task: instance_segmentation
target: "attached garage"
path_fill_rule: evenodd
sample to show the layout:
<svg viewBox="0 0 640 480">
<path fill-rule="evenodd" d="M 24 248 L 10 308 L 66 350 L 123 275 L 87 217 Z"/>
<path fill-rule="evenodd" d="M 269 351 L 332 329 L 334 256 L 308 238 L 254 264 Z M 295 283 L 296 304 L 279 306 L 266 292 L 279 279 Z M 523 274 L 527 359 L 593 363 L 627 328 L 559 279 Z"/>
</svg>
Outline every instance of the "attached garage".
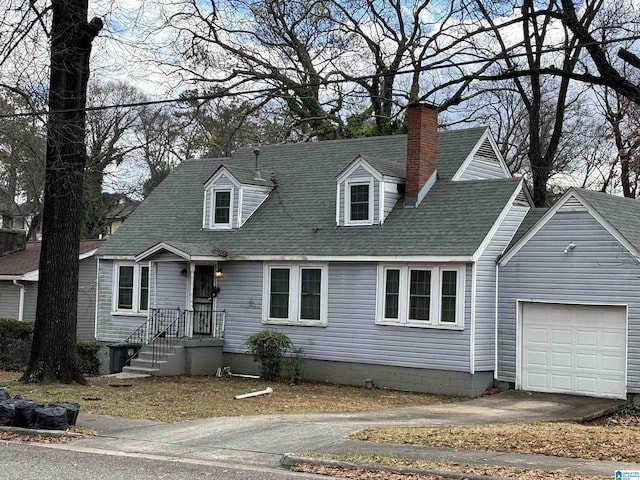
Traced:
<svg viewBox="0 0 640 480">
<path fill-rule="evenodd" d="M 573 305 L 569 304 L 520 302 L 521 340 L 520 371 L 520 388 L 524 390 L 602 397 L 626 398 L 626 336 L 627 310 L 625 306 L 589 305 Z"/>
</svg>

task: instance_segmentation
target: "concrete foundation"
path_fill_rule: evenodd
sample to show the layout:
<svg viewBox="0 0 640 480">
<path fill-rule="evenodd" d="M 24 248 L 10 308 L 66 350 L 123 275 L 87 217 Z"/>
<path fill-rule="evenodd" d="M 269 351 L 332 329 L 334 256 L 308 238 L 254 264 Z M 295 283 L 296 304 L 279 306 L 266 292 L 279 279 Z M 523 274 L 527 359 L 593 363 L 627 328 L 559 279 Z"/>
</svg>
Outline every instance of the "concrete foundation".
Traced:
<svg viewBox="0 0 640 480">
<path fill-rule="evenodd" d="M 305 359 L 303 369 L 303 379 L 366 387 L 370 384 L 375 387 L 388 388 L 400 390 L 475 397 L 480 395 L 488 388 L 493 387 L 493 372 L 480 372 L 473 374 L 462 372 L 377 365 Z M 228 353 L 224 352 L 224 365 L 229 366 L 233 373 L 258 374 L 259 366 L 250 355 Z M 282 376 L 286 377 L 289 373 L 283 368 Z"/>
</svg>

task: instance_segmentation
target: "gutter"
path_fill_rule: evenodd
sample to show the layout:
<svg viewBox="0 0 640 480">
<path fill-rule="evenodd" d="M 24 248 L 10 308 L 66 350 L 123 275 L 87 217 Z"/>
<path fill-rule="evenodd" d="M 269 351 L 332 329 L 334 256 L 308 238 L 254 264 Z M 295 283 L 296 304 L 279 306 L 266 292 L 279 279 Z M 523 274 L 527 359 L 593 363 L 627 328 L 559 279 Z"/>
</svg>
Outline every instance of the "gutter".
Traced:
<svg viewBox="0 0 640 480">
<path fill-rule="evenodd" d="M 24 319 L 24 307 L 25 289 L 25 285 L 20 283 L 15 279 L 14 278 L 13 283 L 14 285 L 20 288 L 19 310 L 18 317 L 18 321 L 22 322 Z"/>
</svg>

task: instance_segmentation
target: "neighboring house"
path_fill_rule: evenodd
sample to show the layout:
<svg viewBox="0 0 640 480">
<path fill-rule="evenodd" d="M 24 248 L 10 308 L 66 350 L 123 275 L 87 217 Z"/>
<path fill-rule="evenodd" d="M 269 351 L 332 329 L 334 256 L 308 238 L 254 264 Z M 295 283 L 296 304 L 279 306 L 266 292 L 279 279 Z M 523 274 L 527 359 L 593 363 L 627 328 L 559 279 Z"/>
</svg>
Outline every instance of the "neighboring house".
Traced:
<svg viewBox="0 0 640 480">
<path fill-rule="evenodd" d="M 18 205 L 12 202 L 0 202 L 0 229 L 4 230 L 24 232 L 29 233 L 29 230 L 35 219 L 30 215 L 24 213 L 30 211 L 30 206 L 26 202 Z M 34 228 L 32 232 L 30 232 L 32 238 L 36 239 L 40 238 L 40 233 L 39 228 Z"/>
<path fill-rule="evenodd" d="M 106 230 L 105 237 L 112 235 L 119 228 L 132 212 L 136 209 L 140 202 L 136 200 L 134 200 L 123 194 L 112 194 L 117 197 L 117 202 L 109 208 L 106 218 Z"/>
<path fill-rule="evenodd" d="M 0 257 L 0 317 L 16 319 L 22 321 L 34 321 L 35 317 L 39 272 L 39 261 L 41 242 L 26 242 L 19 249 Z M 92 240 L 80 242 L 80 260 L 77 334 L 78 340 L 89 341 L 95 341 L 95 309 L 96 287 L 96 263 L 95 253 L 103 241 Z"/>
<path fill-rule="evenodd" d="M 306 378 L 362 385 L 369 379 L 379 386 L 429 392 L 478 395 L 496 382 L 521 388 L 618 397 L 640 392 L 639 337 L 640 319 L 629 314 L 629 349 L 625 390 L 612 392 L 534 383 L 534 373 L 522 367 L 521 316 L 516 307 L 525 310 L 525 326 L 530 327 L 528 300 L 552 302 L 572 299 L 571 277 L 564 277 L 543 295 L 540 283 L 554 275 L 553 256 L 537 255 L 541 271 L 520 276 L 520 259 L 550 221 L 548 215 L 533 208 L 523 180 L 511 176 L 486 128 L 437 132 L 437 111 L 425 105 L 412 105 L 408 112 L 408 135 L 269 146 L 239 151 L 233 158 L 192 160 L 180 164 L 99 251 L 96 339 L 106 342 L 156 338 L 165 343 L 170 336 L 224 336 L 222 365 L 243 373 L 257 369 L 243 344 L 249 335 L 269 327 L 283 332 L 304 352 Z M 565 222 L 564 230 L 576 247 L 558 237 L 561 255 L 579 255 L 589 231 Z M 626 305 L 625 314 L 633 308 L 631 296 L 603 297 L 601 303 Z M 587 282 L 613 285 L 611 279 L 594 276 Z M 555 357 L 555 343 L 547 336 L 548 357 Z M 569 366 L 570 372 L 583 372 L 583 364 Z M 629 255 L 629 268 L 637 268 L 637 261 Z M 597 368 L 587 373 L 594 378 L 603 373 Z M 626 344 L 618 338 L 616 346 L 626 352 Z M 498 257 L 502 263 L 498 292 Z M 631 285 L 638 275 L 626 274 Z M 544 247 L 555 253 L 555 244 Z M 555 366 L 547 365 L 553 378 Z"/>
</svg>

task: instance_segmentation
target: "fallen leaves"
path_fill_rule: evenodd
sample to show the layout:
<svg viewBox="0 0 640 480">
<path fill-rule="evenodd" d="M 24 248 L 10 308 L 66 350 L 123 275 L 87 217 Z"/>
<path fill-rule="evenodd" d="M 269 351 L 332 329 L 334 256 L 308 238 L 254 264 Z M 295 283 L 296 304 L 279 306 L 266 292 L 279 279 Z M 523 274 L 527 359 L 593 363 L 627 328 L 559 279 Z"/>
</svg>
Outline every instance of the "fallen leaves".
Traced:
<svg viewBox="0 0 640 480">
<path fill-rule="evenodd" d="M 353 439 L 383 443 L 396 443 L 450 448 L 547 455 L 563 457 L 632 462 L 640 462 L 640 452 L 637 447 L 640 443 L 640 428 L 628 428 L 624 420 L 620 419 L 611 425 L 586 425 L 574 423 L 528 423 L 446 427 L 436 428 L 419 428 L 403 427 L 367 429 L 353 435 Z"/>
</svg>

